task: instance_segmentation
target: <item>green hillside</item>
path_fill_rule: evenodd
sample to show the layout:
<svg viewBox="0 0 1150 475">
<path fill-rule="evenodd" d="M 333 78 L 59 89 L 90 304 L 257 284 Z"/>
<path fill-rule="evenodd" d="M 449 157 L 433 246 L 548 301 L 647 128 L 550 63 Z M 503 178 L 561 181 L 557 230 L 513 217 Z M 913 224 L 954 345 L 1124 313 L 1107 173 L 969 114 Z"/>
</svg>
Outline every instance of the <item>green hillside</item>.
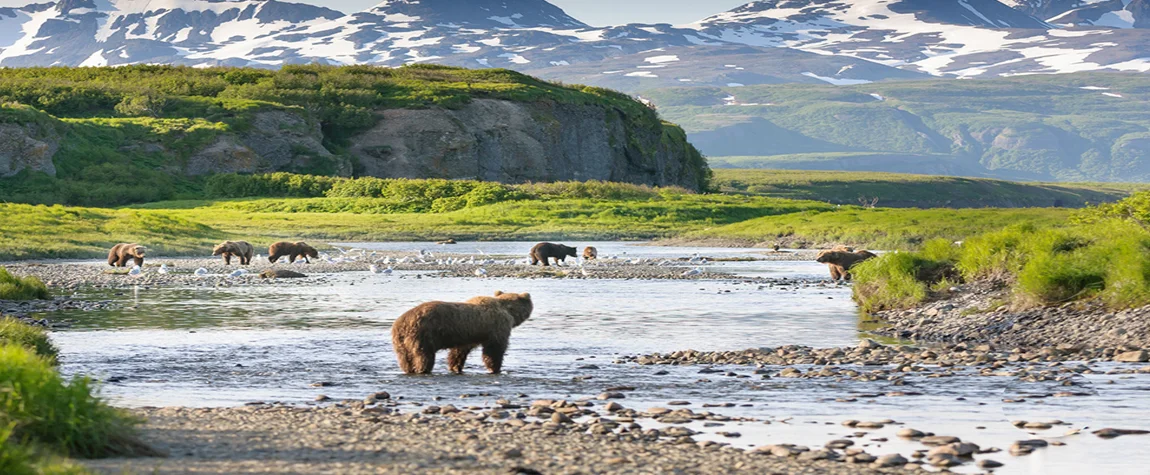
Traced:
<svg viewBox="0 0 1150 475">
<path fill-rule="evenodd" d="M 874 172 L 853 172 L 747 169 L 720 169 L 715 169 L 713 184 L 716 189 L 726 194 L 741 194 L 801 200 L 815 200 L 836 204 L 863 205 L 893 208 L 964 208 L 1077 207 L 1120 200 L 1135 191 L 1150 189 L 1150 185 L 1107 183 L 1056 183 L 1016 182 L 987 179 Z"/>
<path fill-rule="evenodd" d="M 627 95 L 599 88 L 558 85 L 505 69 L 473 70 L 426 65 L 397 68 L 294 65 L 277 70 L 151 66 L 104 68 L 0 68 L 0 201 L 105 206 L 199 196 L 203 181 L 197 177 L 217 170 L 212 160 L 202 159 L 203 165 L 190 164 L 192 158 L 210 151 L 214 160 L 258 160 L 270 155 L 285 162 L 269 170 L 345 176 L 355 174 L 359 165 L 348 151 L 349 139 L 377 124 L 384 109 L 459 108 L 480 97 L 522 102 L 600 106 L 626 116 L 628 130 L 654 131 L 667 148 L 689 149 L 677 127 L 662 122 L 656 113 Z M 255 158 L 243 155 L 239 142 L 246 148 L 268 150 Z M 690 165 L 706 169 L 700 156 Z M 188 173 L 197 165 L 204 173 Z"/>
<path fill-rule="evenodd" d="M 1143 74 L 1085 73 L 1066 75 L 1028 76 L 988 80 L 936 80 L 876 83 L 852 86 L 786 84 L 725 88 L 674 88 L 644 92 L 644 96 L 656 102 L 663 116 L 685 127 L 691 141 L 712 159 L 713 165 L 758 168 L 890 171 L 1049 181 L 1150 181 L 1150 78 Z"/>
</svg>

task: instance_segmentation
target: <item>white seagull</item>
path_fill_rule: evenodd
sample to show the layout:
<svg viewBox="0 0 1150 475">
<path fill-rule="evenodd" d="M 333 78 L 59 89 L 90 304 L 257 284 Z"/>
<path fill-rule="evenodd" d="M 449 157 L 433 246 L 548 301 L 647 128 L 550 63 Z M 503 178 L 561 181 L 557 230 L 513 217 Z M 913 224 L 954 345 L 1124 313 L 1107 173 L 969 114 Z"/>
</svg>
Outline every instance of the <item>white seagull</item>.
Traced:
<svg viewBox="0 0 1150 475">
<path fill-rule="evenodd" d="M 140 277 L 142 274 L 142 270 L 140 266 L 136 264 L 128 273 L 128 275 L 134 277 Z"/>
<path fill-rule="evenodd" d="M 239 269 L 229 274 L 229 277 L 235 278 L 240 277 L 246 274 L 248 272 L 247 271 L 243 269 Z"/>
<path fill-rule="evenodd" d="M 389 266 L 390 267 L 388 267 L 382 271 L 383 274 L 388 275 L 392 274 L 393 270 L 393 268 Z"/>
<path fill-rule="evenodd" d="M 474 273 L 477 277 L 486 277 L 487 275 L 487 271 L 483 268 L 482 267 L 475 270 Z"/>
<path fill-rule="evenodd" d="M 703 273 L 703 271 L 701 267 L 696 267 L 687 271 L 682 274 L 684 276 L 695 276 L 699 275 Z"/>
<path fill-rule="evenodd" d="M 159 274 L 168 274 L 169 270 L 166 264 L 162 264 L 160 269 L 158 271 Z"/>
<path fill-rule="evenodd" d="M 208 275 L 209 271 L 205 268 L 200 267 L 193 273 L 197 276 L 204 276 Z"/>
<path fill-rule="evenodd" d="M 370 265 L 369 269 L 372 274 L 380 274 L 382 271 L 377 265 L 373 264 L 371 265 Z"/>
</svg>

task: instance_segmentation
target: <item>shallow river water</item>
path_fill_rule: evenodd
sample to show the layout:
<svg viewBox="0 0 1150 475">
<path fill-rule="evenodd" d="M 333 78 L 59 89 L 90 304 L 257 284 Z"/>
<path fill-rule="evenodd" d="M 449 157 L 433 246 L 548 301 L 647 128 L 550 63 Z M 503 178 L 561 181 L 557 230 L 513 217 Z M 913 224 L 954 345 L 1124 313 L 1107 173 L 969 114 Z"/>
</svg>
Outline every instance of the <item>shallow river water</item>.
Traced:
<svg viewBox="0 0 1150 475">
<path fill-rule="evenodd" d="M 797 344 L 821 347 L 855 345 L 862 325 L 848 288 L 814 284 L 763 286 L 734 279 L 721 281 L 438 278 L 415 271 L 386 276 L 354 272 L 331 275 L 320 285 L 150 289 L 85 295 L 123 302 L 122 308 L 90 312 L 60 312 L 50 317 L 73 321 L 73 327 L 52 334 L 62 353 L 62 371 L 105 379 L 103 394 L 123 406 L 233 406 L 255 401 L 311 404 L 317 395 L 359 399 L 378 390 L 427 404 L 436 396 L 456 405 L 481 405 L 522 393 L 534 398 L 586 398 L 618 385 L 637 386 L 621 403 L 641 409 L 684 399 L 698 412 L 704 403 L 735 403 L 735 407 L 708 410 L 728 416 L 748 416 L 761 420 L 708 429 L 706 437 L 746 448 L 771 443 L 794 443 L 815 447 L 857 431 L 840 425 L 845 419 L 874 420 L 889 418 L 906 424 L 873 431 L 855 440 L 872 454 L 909 453 L 923 446 L 893 436 L 899 427 L 911 427 L 1005 449 L 1015 440 L 1035 437 L 1012 426 L 1008 421 L 1061 419 L 1073 425 L 1046 431 L 1059 436 L 1069 428 L 1144 428 L 1150 409 L 1150 376 L 1089 375 L 1096 396 L 1036 399 L 1024 404 L 1005 404 L 1002 398 L 1057 389 L 1050 383 L 1023 383 L 1014 379 L 973 376 L 935 379 L 909 377 L 903 387 L 891 383 L 747 377 L 699 374 L 700 367 L 614 365 L 616 355 L 683 350 L 729 350 Z M 457 301 L 498 291 L 532 293 L 535 314 L 514 333 L 502 376 L 485 375 L 478 352 L 470 358 L 466 376 L 447 375 L 442 353 L 433 376 L 400 376 L 390 343 L 389 324 L 404 311 L 427 300 Z M 1001 452 L 990 457 L 1007 464 L 998 474 L 1150 473 L 1150 437 L 1126 437 L 1105 441 L 1088 434 L 1061 438 L 1066 444 L 1017 458 Z M 812 262 L 756 261 L 713 263 L 707 267 L 750 277 L 822 278 L 826 267 Z M 598 242 L 601 256 L 676 258 L 698 254 L 715 257 L 762 256 L 752 251 L 732 249 L 669 248 Z M 423 248 L 443 252 L 521 255 L 528 243 L 464 243 L 448 248 L 409 243 L 353 245 L 379 251 L 411 251 Z M 877 396 L 890 391 L 915 391 L 923 395 L 904 397 Z M 728 440 L 713 431 L 736 431 L 743 437 Z M 751 376 L 752 368 L 730 367 L 738 375 Z M 856 398 L 857 402 L 834 402 L 838 398 Z"/>
</svg>

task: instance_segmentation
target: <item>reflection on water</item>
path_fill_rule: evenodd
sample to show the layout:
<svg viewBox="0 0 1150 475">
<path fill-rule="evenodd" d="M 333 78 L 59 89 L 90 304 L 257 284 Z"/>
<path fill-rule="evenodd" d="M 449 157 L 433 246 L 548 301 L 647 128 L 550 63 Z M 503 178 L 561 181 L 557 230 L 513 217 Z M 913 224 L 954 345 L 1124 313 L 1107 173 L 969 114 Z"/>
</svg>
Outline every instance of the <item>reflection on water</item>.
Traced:
<svg viewBox="0 0 1150 475">
<path fill-rule="evenodd" d="M 382 276 L 365 273 L 338 274 L 315 286 L 158 289 L 91 296 L 123 301 L 125 308 L 93 312 L 65 312 L 52 317 L 72 319 L 74 328 L 52 334 L 62 351 L 62 372 L 112 378 L 103 393 L 124 405 L 236 405 L 251 401 L 308 402 L 318 394 L 357 399 L 380 389 L 416 402 L 440 396 L 455 400 L 462 394 L 492 394 L 468 399 L 465 404 L 481 404 L 523 392 L 533 398 L 576 398 L 593 396 L 616 384 L 638 387 L 625 401 L 626 406 L 641 408 L 687 399 L 699 411 L 702 403 L 731 402 L 741 406 L 714 411 L 729 415 L 748 415 L 774 423 L 749 423 L 718 429 L 742 432 L 737 447 L 783 442 L 817 445 L 855 432 L 838 424 L 844 419 L 896 419 L 921 430 L 930 430 L 1005 449 L 1013 440 L 1031 437 L 1008 424 L 1011 419 L 1062 419 L 1078 427 L 1127 426 L 1143 418 L 1150 381 L 1146 374 L 1130 379 L 1091 374 L 1098 396 L 1036 399 L 1023 405 L 1002 403 L 1004 395 L 1057 391 L 1054 382 L 1024 383 L 1008 378 L 965 377 L 947 378 L 907 377 L 905 383 L 762 378 L 746 368 L 729 368 L 738 375 L 699 374 L 699 367 L 651 367 L 611 364 L 615 355 L 688 349 L 731 350 L 789 344 L 839 346 L 856 344 L 861 324 L 847 287 L 801 285 L 764 287 L 754 283 L 705 281 L 448 279 L 410 273 Z M 483 375 L 480 357 L 473 355 L 466 376 L 447 375 L 442 358 L 433 377 L 400 376 L 390 344 L 389 324 L 404 311 L 425 300 L 460 300 L 497 291 L 531 292 L 537 308 L 531 319 L 514 332 L 503 376 Z M 1041 451 L 1017 462 L 1002 453 L 993 457 L 1010 465 L 998 473 L 1126 473 L 1150 463 L 1150 455 L 1133 436 L 1105 442 L 1089 435 L 1067 439 L 1068 446 Z M 714 264 L 741 274 L 783 277 L 821 277 L 826 268 L 813 262 L 755 262 Z M 594 243 L 604 255 L 626 252 L 631 256 L 739 255 L 748 251 L 642 247 L 610 243 Z M 857 441 L 872 453 L 909 452 L 922 447 L 893 436 L 898 427 L 889 427 Z M 463 252 L 510 253 L 525 243 L 462 244 L 448 247 Z M 424 245 L 385 244 L 371 248 L 410 251 Z M 888 391 L 918 392 L 921 396 L 885 397 Z M 322 381 L 333 385 L 317 389 L 309 385 Z"/>
</svg>

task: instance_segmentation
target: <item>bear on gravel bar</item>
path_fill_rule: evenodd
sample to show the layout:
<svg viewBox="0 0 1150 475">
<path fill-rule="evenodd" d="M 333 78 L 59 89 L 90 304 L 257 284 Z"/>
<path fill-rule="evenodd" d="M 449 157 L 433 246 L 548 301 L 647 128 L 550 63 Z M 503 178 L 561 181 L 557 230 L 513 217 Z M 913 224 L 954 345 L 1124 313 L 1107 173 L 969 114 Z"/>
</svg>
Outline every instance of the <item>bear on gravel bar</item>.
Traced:
<svg viewBox="0 0 1150 475">
<path fill-rule="evenodd" d="M 136 265 L 142 267 L 146 253 L 146 248 L 137 244 L 120 243 L 114 246 L 110 251 L 108 257 L 108 265 L 116 267 L 125 267 L 129 260 L 134 260 Z"/>
<path fill-rule="evenodd" d="M 213 256 L 223 256 L 226 265 L 230 265 L 232 256 L 240 258 L 240 265 L 249 265 L 254 255 L 254 247 L 249 243 L 245 241 L 227 241 L 214 247 L 213 252 Z"/>
<path fill-rule="evenodd" d="M 850 248 L 839 246 L 829 250 L 821 251 L 817 256 L 816 261 L 828 265 L 832 279 L 836 281 L 843 280 L 847 281 L 851 280 L 851 275 L 849 271 L 858 264 L 867 260 L 878 256 L 866 250 L 854 251 Z"/>
<path fill-rule="evenodd" d="M 536 265 L 541 263 L 545 267 L 549 266 L 549 259 L 554 259 L 557 266 L 561 262 L 565 262 L 565 257 L 577 257 L 577 249 L 566 245 L 544 242 L 536 245 L 530 250 L 531 265 Z"/>
<path fill-rule="evenodd" d="M 310 263 L 309 258 L 318 258 L 318 253 L 316 249 L 303 242 L 298 242 L 294 243 L 288 242 L 278 242 L 269 247 L 269 262 L 276 263 L 280 257 L 288 257 L 290 263 L 294 263 L 298 257 L 303 257 L 305 263 Z"/>
<path fill-rule="evenodd" d="M 408 311 L 398 318 L 392 327 L 392 340 L 400 368 L 407 374 L 430 374 L 434 365 L 436 352 L 449 348 L 448 363 L 450 371 L 462 374 L 468 354 L 477 346 L 482 346 L 483 361 L 490 374 L 497 374 L 501 372 L 504 355 L 508 347 L 511 331 L 529 318 L 533 310 L 533 304 L 529 294 L 504 293 L 497 291 L 494 297 L 480 296 L 458 303 L 436 301 L 422 304 Z"/>
</svg>

